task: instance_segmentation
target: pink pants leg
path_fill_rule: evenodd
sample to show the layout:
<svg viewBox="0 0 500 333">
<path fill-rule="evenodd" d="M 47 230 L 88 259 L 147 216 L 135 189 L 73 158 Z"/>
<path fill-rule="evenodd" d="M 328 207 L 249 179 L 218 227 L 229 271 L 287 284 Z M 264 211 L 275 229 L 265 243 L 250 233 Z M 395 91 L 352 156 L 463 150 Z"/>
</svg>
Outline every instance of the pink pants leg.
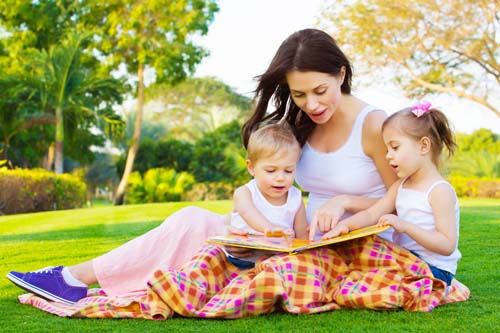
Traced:
<svg viewBox="0 0 500 333">
<path fill-rule="evenodd" d="M 193 257 L 205 242 L 206 238 L 224 233 L 225 215 L 218 214 L 196 207 L 186 207 L 171 215 L 160 225 L 154 229 L 93 260 L 93 267 L 99 283 L 109 296 L 114 296 L 140 290 L 146 289 L 147 282 L 156 270 L 172 268 L 177 269 Z"/>
</svg>

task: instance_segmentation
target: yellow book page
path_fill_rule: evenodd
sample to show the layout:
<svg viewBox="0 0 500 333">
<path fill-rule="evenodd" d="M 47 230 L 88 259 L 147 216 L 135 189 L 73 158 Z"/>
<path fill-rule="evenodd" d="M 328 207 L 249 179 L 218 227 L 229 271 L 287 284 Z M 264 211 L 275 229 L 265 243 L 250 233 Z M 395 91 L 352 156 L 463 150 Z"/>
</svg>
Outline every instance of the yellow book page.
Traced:
<svg viewBox="0 0 500 333">
<path fill-rule="evenodd" d="M 268 237 L 257 235 L 253 235 L 243 236 L 231 234 L 223 236 L 215 236 L 207 239 L 207 242 L 214 244 L 229 246 L 242 247 L 246 248 L 281 252 L 296 253 L 305 250 L 319 247 L 342 242 L 379 233 L 388 229 L 389 226 L 382 227 L 372 226 L 358 229 L 337 237 L 325 240 L 310 241 L 306 239 L 291 239 L 288 243 L 284 237 Z"/>
</svg>

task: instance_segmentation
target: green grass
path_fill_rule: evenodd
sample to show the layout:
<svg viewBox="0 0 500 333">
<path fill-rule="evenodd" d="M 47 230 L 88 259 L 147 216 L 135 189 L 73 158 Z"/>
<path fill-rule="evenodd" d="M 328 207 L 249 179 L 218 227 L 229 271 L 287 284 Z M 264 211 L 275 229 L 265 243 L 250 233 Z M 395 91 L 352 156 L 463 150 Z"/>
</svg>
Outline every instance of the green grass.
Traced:
<svg viewBox="0 0 500 333">
<path fill-rule="evenodd" d="M 0 332 L 178 332 L 333 332 L 443 332 L 456 331 L 495 332 L 500 325 L 499 303 L 500 299 L 499 287 L 500 275 L 499 265 L 500 211 L 500 200 L 472 199 L 462 199 L 461 233 L 459 246 L 463 256 L 459 264 L 457 278 L 471 289 L 471 299 L 466 302 L 437 307 L 432 313 L 411 313 L 399 311 L 341 310 L 312 315 L 294 315 L 279 313 L 235 320 L 210 320 L 183 318 L 178 317 L 161 322 L 129 319 L 75 319 L 61 318 L 18 303 L 17 298 L 21 291 L 4 278 L 0 278 Z M 182 207 L 193 203 L 168 203 L 118 207 L 102 206 L 87 209 L 6 216 L 0 217 L 0 275 L 4 277 L 10 270 L 33 270 L 49 265 L 63 264 L 69 265 L 93 258 L 156 226 L 167 216 Z M 220 213 L 227 213 L 232 203 L 228 201 L 198 202 L 193 204 Z"/>
</svg>

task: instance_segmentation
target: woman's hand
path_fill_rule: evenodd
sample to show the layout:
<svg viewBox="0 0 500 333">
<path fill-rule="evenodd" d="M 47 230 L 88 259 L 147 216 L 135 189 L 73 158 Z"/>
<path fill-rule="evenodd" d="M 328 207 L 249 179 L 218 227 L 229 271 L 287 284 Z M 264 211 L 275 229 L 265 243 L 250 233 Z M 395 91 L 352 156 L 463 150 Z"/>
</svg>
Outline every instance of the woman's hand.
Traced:
<svg viewBox="0 0 500 333">
<path fill-rule="evenodd" d="M 342 235 L 346 234 L 350 231 L 348 226 L 343 223 L 339 223 L 331 230 L 325 234 L 323 235 L 321 239 L 324 240 L 336 237 Z"/>
<path fill-rule="evenodd" d="M 322 233 L 326 233 L 333 229 L 338 223 L 342 216 L 344 215 L 347 198 L 348 197 L 340 195 L 330 199 L 324 203 L 314 212 L 312 220 L 311 220 L 309 236 L 310 240 L 313 240 L 315 237 L 317 229 Z"/>
</svg>

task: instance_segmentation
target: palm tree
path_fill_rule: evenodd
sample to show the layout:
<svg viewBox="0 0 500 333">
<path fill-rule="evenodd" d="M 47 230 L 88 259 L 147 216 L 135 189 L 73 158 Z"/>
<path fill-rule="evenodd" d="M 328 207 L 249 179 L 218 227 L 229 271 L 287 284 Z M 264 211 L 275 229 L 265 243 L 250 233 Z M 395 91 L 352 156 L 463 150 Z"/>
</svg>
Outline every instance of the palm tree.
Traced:
<svg viewBox="0 0 500 333">
<path fill-rule="evenodd" d="M 100 104 L 121 102 L 124 86 L 123 82 L 99 71 L 97 59 L 85 52 L 85 45 L 91 35 L 70 32 L 62 42 L 51 47 L 48 52 L 40 51 L 39 61 L 43 69 L 43 84 L 41 96 L 42 107 L 53 111 L 55 116 L 55 152 L 54 171 L 58 174 L 63 173 L 63 164 L 65 125 L 72 124 L 76 126 L 80 122 L 99 117 L 97 109 L 102 108 Z M 107 122 L 120 121 L 108 113 L 100 116 Z"/>
<path fill-rule="evenodd" d="M 467 177 L 471 177 L 500 178 L 500 154 L 491 153 L 486 151 L 479 151 L 475 152 L 464 152 L 454 157 L 448 167 L 449 173 L 453 175 L 459 175 Z"/>
<path fill-rule="evenodd" d="M 12 139 L 18 134 L 23 131 L 38 125 L 55 124 L 55 118 L 53 114 L 47 113 L 42 110 L 37 110 L 37 105 L 39 106 L 36 86 L 38 82 L 30 73 L 24 72 L 16 72 L 15 74 L 11 73 L 5 73 L 0 79 L 0 140 L 2 143 L 1 157 L 5 160 L 9 160 L 8 155 L 8 150 Z"/>
</svg>

